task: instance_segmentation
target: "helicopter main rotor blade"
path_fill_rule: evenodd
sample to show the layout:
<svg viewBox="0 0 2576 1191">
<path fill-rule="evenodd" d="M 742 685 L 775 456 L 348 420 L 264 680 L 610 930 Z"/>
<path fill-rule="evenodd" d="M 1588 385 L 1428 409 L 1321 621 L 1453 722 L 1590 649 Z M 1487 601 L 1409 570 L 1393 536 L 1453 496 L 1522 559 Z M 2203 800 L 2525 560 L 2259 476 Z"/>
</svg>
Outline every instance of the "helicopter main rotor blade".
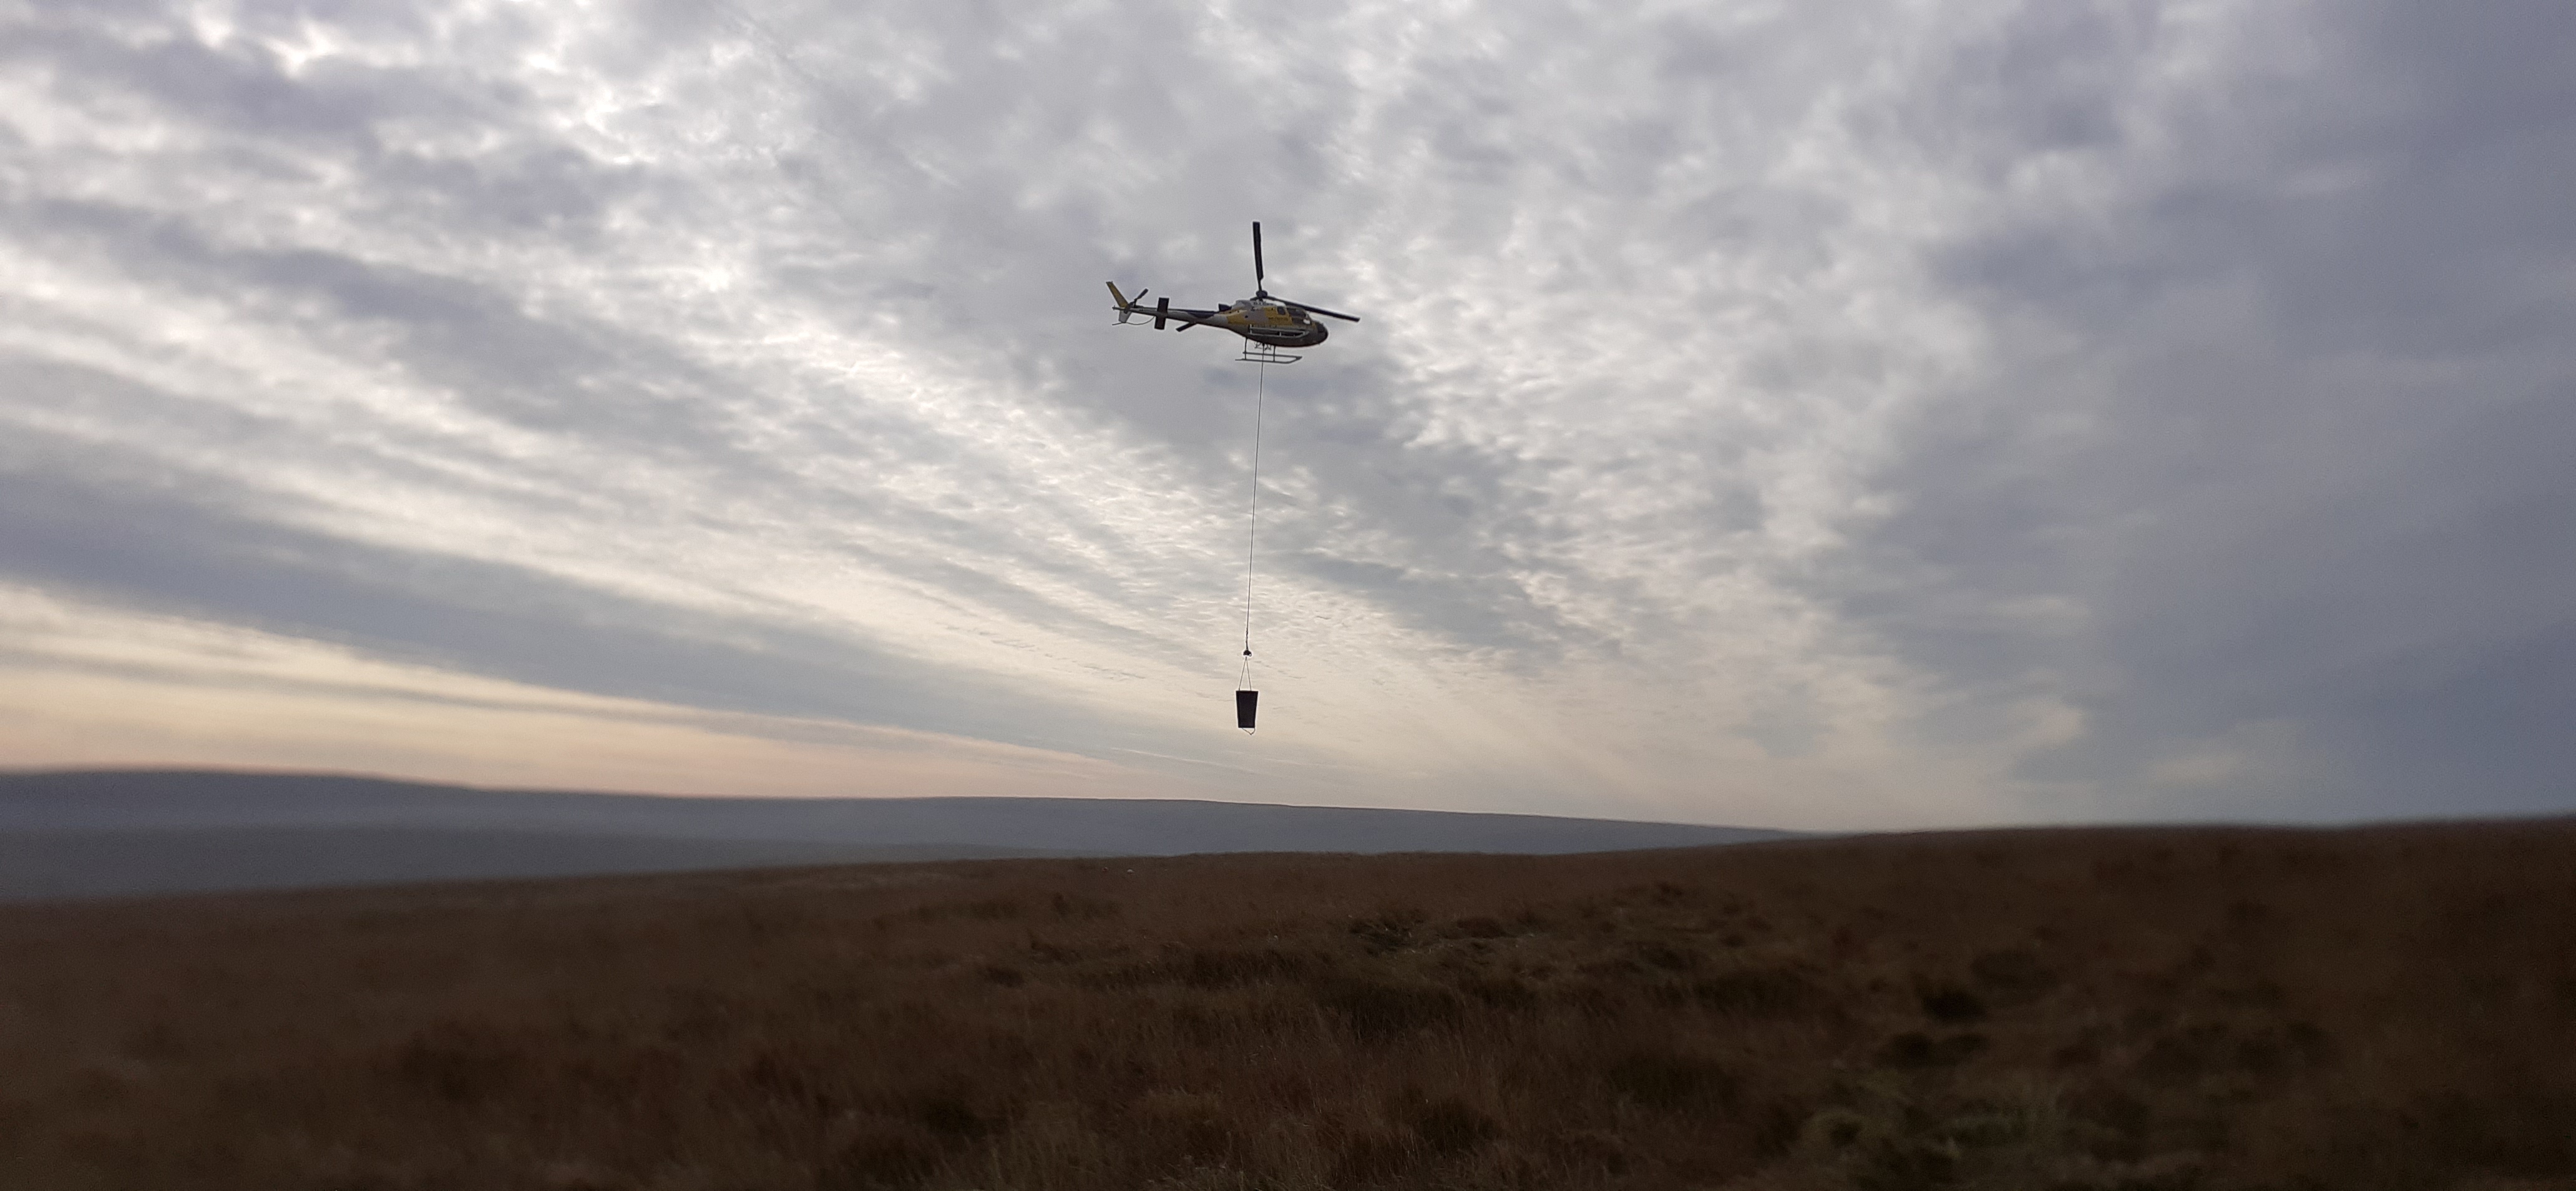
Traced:
<svg viewBox="0 0 2576 1191">
<path fill-rule="evenodd" d="M 1284 305 L 1306 312 L 1354 322 L 1360 321 L 1359 316 L 1353 316 L 1322 308 L 1283 299 L 1277 299 Z"/>
<path fill-rule="evenodd" d="M 1256 267 L 1256 289 L 1259 290 L 1265 280 L 1260 223 L 1256 220 L 1252 225 L 1252 236 Z"/>
</svg>

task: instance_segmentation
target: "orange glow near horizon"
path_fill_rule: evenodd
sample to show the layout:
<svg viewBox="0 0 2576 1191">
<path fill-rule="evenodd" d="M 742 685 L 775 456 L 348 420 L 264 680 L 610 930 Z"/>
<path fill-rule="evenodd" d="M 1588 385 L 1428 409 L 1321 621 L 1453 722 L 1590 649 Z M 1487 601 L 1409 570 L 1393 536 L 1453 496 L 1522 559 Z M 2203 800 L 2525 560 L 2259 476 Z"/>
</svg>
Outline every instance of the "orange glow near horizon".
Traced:
<svg viewBox="0 0 2576 1191">
<path fill-rule="evenodd" d="M 0 621 L 27 644 L 20 661 L 0 674 L 0 767 L 32 768 L 156 766 L 323 770 L 476 785 L 598 789 L 667 794 L 800 796 L 1057 795 L 1148 797 L 1182 793 L 1163 775 L 1079 755 L 917 731 L 711 712 L 643 701 L 596 697 L 368 659 L 325 644 L 175 620 L 76 608 L 21 591 L 0 593 Z"/>
</svg>

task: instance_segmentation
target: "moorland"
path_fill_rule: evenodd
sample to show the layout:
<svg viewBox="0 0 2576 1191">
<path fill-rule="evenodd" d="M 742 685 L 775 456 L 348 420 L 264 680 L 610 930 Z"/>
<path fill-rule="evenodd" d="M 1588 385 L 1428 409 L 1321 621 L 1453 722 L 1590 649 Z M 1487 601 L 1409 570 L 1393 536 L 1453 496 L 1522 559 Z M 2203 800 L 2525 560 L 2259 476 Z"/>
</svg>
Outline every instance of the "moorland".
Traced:
<svg viewBox="0 0 2576 1191">
<path fill-rule="evenodd" d="M 2497 1191 L 2576 1187 L 2576 824 L 2557 821 L 2333 830 L 2101 829 L 1863 837 L 1557 857 L 1276 855 L 953 862 L 0 906 L 0 1186 L 19 1188 L 1041 1189 L 1597 1188 Z"/>
</svg>

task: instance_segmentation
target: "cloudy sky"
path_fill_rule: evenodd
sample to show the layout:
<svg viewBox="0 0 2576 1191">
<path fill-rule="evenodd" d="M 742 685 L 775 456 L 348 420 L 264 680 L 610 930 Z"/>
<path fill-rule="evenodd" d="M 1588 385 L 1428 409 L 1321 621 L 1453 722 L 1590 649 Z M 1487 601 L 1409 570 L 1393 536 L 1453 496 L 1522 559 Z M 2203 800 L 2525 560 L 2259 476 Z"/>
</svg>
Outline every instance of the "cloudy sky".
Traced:
<svg viewBox="0 0 2576 1191">
<path fill-rule="evenodd" d="M 0 0 L 0 765 L 194 763 L 315 767 L 487 783 L 746 793 L 1129 795 L 1523 811 L 1810 828 L 2204 818 L 2313 820 L 2576 810 L 2576 31 L 2565 4 L 2334 0 L 1309 4 L 390 0 Z M 1103 279 L 1202 305 L 1246 296 L 1256 218 L 1279 293 L 1365 316 L 1293 368 L 1235 364 L 1230 336 L 1113 327 Z M 1264 418 L 1253 626 L 1263 730 L 1232 730 L 1256 401 Z"/>
</svg>

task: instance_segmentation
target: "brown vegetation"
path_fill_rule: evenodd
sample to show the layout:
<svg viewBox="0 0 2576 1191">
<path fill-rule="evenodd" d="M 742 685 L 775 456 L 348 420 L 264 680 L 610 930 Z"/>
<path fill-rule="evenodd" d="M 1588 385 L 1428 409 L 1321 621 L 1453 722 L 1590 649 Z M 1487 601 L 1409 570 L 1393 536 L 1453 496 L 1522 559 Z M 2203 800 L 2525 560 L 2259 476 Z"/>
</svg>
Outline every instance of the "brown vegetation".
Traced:
<svg viewBox="0 0 2576 1191">
<path fill-rule="evenodd" d="M 1593 1187 L 2153 1189 L 2576 1188 L 2576 828 L 2537 824 L 2323 833 L 2199 830 L 2067 831 L 1882 838 L 1579 857 L 1219 857 L 1109 862 L 1013 861 L 20 907 L 0 910 L 0 1187 L 691 1189 Z"/>
</svg>

